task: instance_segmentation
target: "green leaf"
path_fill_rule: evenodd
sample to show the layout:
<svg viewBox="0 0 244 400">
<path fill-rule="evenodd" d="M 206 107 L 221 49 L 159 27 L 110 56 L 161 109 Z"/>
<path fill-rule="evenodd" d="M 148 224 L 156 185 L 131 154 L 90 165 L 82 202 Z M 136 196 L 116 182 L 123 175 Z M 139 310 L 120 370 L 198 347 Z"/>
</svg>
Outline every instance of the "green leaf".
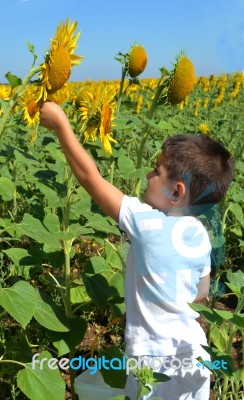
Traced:
<svg viewBox="0 0 244 400">
<path fill-rule="evenodd" d="M 27 41 L 27 47 L 29 51 L 33 54 L 33 62 L 32 66 L 34 65 L 37 58 L 37 54 L 36 56 L 34 49 L 34 45 L 33 45 Z"/>
<path fill-rule="evenodd" d="M 38 165 L 39 161 L 34 157 L 30 154 L 29 153 L 22 150 L 19 150 L 15 149 L 14 151 L 14 155 L 16 160 L 18 163 L 19 164 L 27 165 L 30 169 L 30 166 L 37 165 Z"/>
<path fill-rule="evenodd" d="M 94 233 L 94 231 L 92 228 L 84 226 L 79 225 L 81 224 L 76 223 L 74 224 L 70 224 L 69 226 L 69 230 L 68 232 L 60 231 L 56 233 L 58 239 L 63 240 L 73 240 L 81 235 L 88 235 L 92 233 Z"/>
<path fill-rule="evenodd" d="M 14 185 L 12 181 L 9 178 L 5 177 L 0 177 L 0 195 L 4 201 L 10 201 L 13 199 L 14 189 Z"/>
<path fill-rule="evenodd" d="M 242 237 L 243 235 L 241 226 L 235 226 L 230 228 L 230 232 L 231 232 L 235 235 L 239 237 Z"/>
<path fill-rule="evenodd" d="M 45 217 L 43 222 L 45 226 L 48 230 L 50 232 L 55 235 L 60 231 L 60 224 L 58 216 L 55 214 L 47 214 Z"/>
<path fill-rule="evenodd" d="M 37 184 L 38 189 L 44 194 L 44 195 L 49 207 L 54 208 L 60 207 L 61 205 L 60 199 L 57 193 L 54 189 L 52 189 L 46 185 L 43 184 L 39 182 Z"/>
<path fill-rule="evenodd" d="M 34 317 L 41 325 L 50 330 L 61 332 L 68 332 L 70 328 L 69 322 L 64 313 L 61 307 L 58 307 L 51 299 L 51 298 L 43 293 L 37 292 L 37 302 Z"/>
<path fill-rule="evenodd" d="M 226 330 L 222 323 L 221 327 L 215 326 L 217 325 L 212 325 L 210 331 L 210 338 L 212 342 L 217 348 L 218 350 L 223 351 L 225 350 L 227 339 L 228 339 Z"/>
<path fill-rule="evenodd" d="M 110 290 L 109 293 L 109 297 L 123 297 L 124 295 L 124 281 L 123 277 L 121 273 L 114 273 L 109 281 Z"/>
<path fill-rule="evenodd" d="M 37 302 L 37 297 L 36 292 L 32 285 L 27 282 L 23 281 L 19 281 L 9 288 L 0 288 L 0 304 L 24 329 L 32 318 L 34 314 Z"/>
<path fill-rule="evenodd" d="M 88 221 L 86 225 L 98 231 L 104 232 L 107 233 L 112 233 L 116 235 L 120 235 L 120 233 L 119 229 L 109 223 L 106 219 L 106 217 L 104 217 L 101 215 L 97 213 L 95 213 Z"/>
<path fill-rule="evenodd" d="M 53 249 L 57 250 L 61 249 L 61 245 L 59 241 L 57 239 L 55 235 L 47 231 L 47 229 L 42 225 L 41 221 L 33 217 L 29 214 L 25 214 L 23 219 L 22 221 L 18 226 L 18 231 L 24 235 L 28 236 L 40 243 L 45 244 L 52 246 Z"/>
<path fill-rule="evenodd" d="M 111 369 L 107 370 L 102 368 L 101 373 L 102 376 L 106 384 L 107 384 L 112 387 L 117 388 L 123 389 L 125 386 L 127 377 L 126 374 L 126 370 L 121 368 L 120 370 Z M 105 356 L 107 360 L 110 360 L 115 358 L 121 361 L 121 365 L 122 363 L 123 357 L 126 357 L 125 356 L 117 346 L 115 346 L 108 348 L 109 349 L 99 351 L 99 357 Z"/>
<path fill-rule="evenodd" d="M 86 265 L 85 270 L 86 274 L 103 274 L 104 271 L 111 271 L 111 269 L 104 258 L 100 256 L 94 256 L 90 258 Z"/>
<path fill-rule="evenodd" d="M 242 295 L 239 288 L 235 286 L 236 285 L 228 282 L 225 282 L 225 283 L 231 290 L 236 296 L 240 298 Z"/>
<path fill-rule="evenodd" d="M 40 361 L 47 358 L 43 364 L 43 368 L 40 368 L 41 364 L 39 363 L 35 365 L 35 369 L 32 368 L 32 363 L 25 364 L 25 368 L 19 371 L 17 375 L 17 383 L 22 392 L 29 398 L 32 400 L 50 400 L 48 399 L 57 400 L 64 399 L 65 395 L 65 382 L 61 377 L 58 369 L 52 369 L 48 368 L 47 361 L 52 358 L 51 354 L 47 352 L 42 352 L 38 358 L 36 359 Z"/>
<path fill-rule="evenodd" d="M 233 213 L 238 221 L 242 219 L 243 217 L 243 211 L 241 206 L 237 203 L 231 203 L 229 210 Z"/>
<path fill-rule="evenodd" d="M 36 256 L 34 251 L 32 255 L 28 250 L 21 248 L 15 248 L 13 247 L 2 251 L 12 260 L 16 267 L 17 266 L 40 266 L 42 265 L 42 261 L 40 257 L 41 252 L 37 252 Z"/>
<path fill-rule="evenodd" d="M 217 311 L 213 309 L 211 309 L 201 304 L 195 303 L 188 303 L 188 304 L 193 310 L 202 314 L 205 319 L 209 322 L 214 324 L 221 325 L 223 321 L 223 318 L 215 312 Z"/>
<path fill-rule="evenodd" d="M 122 270 L 124 266 L 124 262 L 123 258 L 120 254 L 117 247 L 115 248 L 113 244 L 108 241 L 105 242 L 106 261 L 111 267 L 117 269 Z"/>
<path fill-rule="evenodd" d="M 67 165 L 67 161 L 64 154 L 60 148 L 58 146 L 57 148 L 57 143 L 53 142 L 49 142 L 51 143 L 47 144 L 45 150 L 49 152 L 50 156 L 54 159 L 58 161 L 61 161 L 61 163 L 58 168 L 59 168 L 63 169 L 64 165 Z"/>
<path fill-rule="evenodd" d="M 154 372 L 153 371 L 153 376 L 154 380 L 153 385 L 154 386 L 157 384 L 162 382 L 166 382 L 170 380 L 171 378 L 165 374 Z"/>
<path fill-rule="evenodd" d="M 72 198 L 71 215 L 76 217 L 76 219 L 79 219 L 81 214 L 82 215 L 86 216 L 87 213 L 91 212 L 91 197 L 83 187 L 77 187 L 75 193 L 73 193 Z"/>
<path fill-rule="evenodd" d="M 172 124 L 166 121 L 162 120 L 160 120 L 157 126 L 158 126 L 158 130 L 159 129 L 165 132 L 165 131 L 168 132 L 173 132 L 174 128 Z"/>
<path fill-rule="evenodd" d="M 237 271 L 233 273 L 230 269 L 227 273 L 227 278 L 229 282 L 225 282 L 227 286 L 229 286 L 234 293 L 238 295 L 239 298 L 242 294 L 241 290 L 244 286 L 244 272 L 243 272 L 240 270 Z"/>
<path fill-rule="evenodd" d="M 161 74 L 161 78 L 165 77 L 165 76 L 169 75 L 169 71 L 164 67 L 160 67 L 162 68 L 159 68 Z"/>
<path fill-rule="evenodd" d="M 83 285 L 78 285 L 80 286 L 72 287 L 70 291 L 70 295 L 71 303 L 74 304 L 86 303 L 90 301 L 90 300 L 87 294 Z"/>
<path fill-rule="evenodd" d="M 20 333 L 16 334 L 13 336 L 11 335 L 7 341 L 6 340 L 5 344 L 6 349 L 4 354 L 11 353 L 11 359 L 22 362 L 28 362 L 32 359 L 33 353 L 29 343 L 28 343 L 26 334 L 25 333 Z"/>
<path fill-rule="evenodd" d="M 5 77 L 8 81 L 11 87 L 11 89 L 13 89 L 18 86 L 22 84 L 22 82 L 21 78 L 17 77 L 17 76 L 12 74 L 9 72 L 5 74 Z"/>
<path fill-rule="evenodd" d="M 123 155 L 118 158 L 118 167 L 120 171 L 120 177 L 124 178 L 125 179 L 131 179 L 140 178 L 144 176 L 145 175 L 144 170 L 143 168 L 136 168 L 133 162 L 129 157 Z"/>
<path fill-rule="evenodd" d="M 234 361 L 234 359 L 229 355 L 216 349 L 217 348 L 202 345 L 203 348 L 210 354 L 212 363 L 217 360 L 221 362 L 222 360 L 226 362 L 226 365 L 225 365 L 227 369 L 223 368 L 221 368 L 218 370 L 212 370 L 212 372 L 221 377 L 222 373 L 230 377 L 232 376 L 235 370 Z"/>
<path fill-rule="evenodd" d="M 92 300 L 95 304 L 101 311 L 105 311 L 107 304 L 109 293 L 109 285 L 106 279 L 103 275 L 99 274 L 96 274 L 92 276 L 87 276 L 89 275 L 84 274 L 83 280 L 87 293 Z"/>
<path fill-rule="evenodd" d="M 83 340 L 87 327 L 86 320 L 80 317 L 74 317 L 69 319 L 69 321 L 71 328 L 69 332 L 51 332 L 50 331 L 49 336 L 52 341 L 54 346 L 57 348 L 58 352 L 58 357 L 60 357 L 68 353 L 72 350 Z"/>
<path fill-rule="evenodd" d="M 244 316 L 242 315 L 238 315 L 233 313 L 229 311 L 223 310 L 215 310 L 216 313 L 222 317 L 222 318 L 227 320 L 231 322 L 237 326 L 241 328 L 244 328 Z"/>
</svg>

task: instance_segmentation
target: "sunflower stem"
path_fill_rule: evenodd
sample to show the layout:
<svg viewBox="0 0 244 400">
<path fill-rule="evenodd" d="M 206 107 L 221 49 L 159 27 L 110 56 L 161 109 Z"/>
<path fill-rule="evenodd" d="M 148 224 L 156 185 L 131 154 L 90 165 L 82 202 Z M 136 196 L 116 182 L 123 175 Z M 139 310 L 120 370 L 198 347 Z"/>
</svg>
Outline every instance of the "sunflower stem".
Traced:
<svg viewBox="0 0 244 400">
<path fill-rule="evenodd" d="M 64 304 L 66 316 L 71 319 L 73 315 L 71 300 L 71 286 L 72 282 L 71 271 L 71 263 L 70 261 L 71 257 L 72 239 L 64 239 L 63 242 L 64 259 L 65 259 L 64 263 L 65 277 L 65 293 L 63 297 Z M 66 201 L 62 208 L 63 224 L 63 230 L 65 233 L 69 233 L 70 219 L 70 210 L 71 204 L 72 188 L 69 187 L 69 183 L 71 176 L 70 171 L 66 165 L 65 167 L 64 174 L 66 176 L 64 180 L 67 188 Z M 71 396 L 72 400 L 76 400 L 76 395 L 74 387 L 75 371 L 70 368 L 69 373 L 70 371 L 70 382 Z M 71 349 L 69 353 L 69 358 L 70 360 L 74 357 L 75 353 L 75 349 Z"/>
<path fill-rule="evenodd" d="M 126 66 L 122 68 L 122 74 L 120 83 L 120 87 L 118 96 L 117 105 L 117 111 L 121 110 L 120 109 L 121 103 L 121 98 L 123 91 L 125 80 L 126 75 L 128 70 L 128 69 Z"/>
<path fill-rule="evenodd" d="M 150 130 L 150 126 L 147 122 L 145 125 L 145 130 L 144 128 L 145 133 L 140 142 L 140 144 L 137 152 L 137 156 L 136 169 L 140 169 L 142 167 L 143 161 L 143 154 L 144 150 Z M 161 78 L 157 87 L 157 89 L 148 114 L 148 119 L 152 120 L 153 117 L 156 110 L 158 106 L 158 102 L 161 94 L 166 85 L 164 82 L 162 84 L 162 78 Z M 135 183 L 133 190 L 133 194 L 137 196 L 138 197 L 140 196 L 141 184 L 141 178 L 138 178 Z"/>
<path fill-rule="evenodd" d="M 30 79 L 39 72 L 41 71 L 41 64 L 37 67 L 31 68 L 27 75 L 26 76 L 23 80 L 21 85 L 19 85 L 13 96 L 10 99 L 7 105 L 5 105 L 3 116 L 0 119 L 0 139 L 4 131 L 5 126 L 8 120 L 10 114 L 18 99 L 18 98 L 22 96 L 26 90 L 30 82 Z"/>
</svg>

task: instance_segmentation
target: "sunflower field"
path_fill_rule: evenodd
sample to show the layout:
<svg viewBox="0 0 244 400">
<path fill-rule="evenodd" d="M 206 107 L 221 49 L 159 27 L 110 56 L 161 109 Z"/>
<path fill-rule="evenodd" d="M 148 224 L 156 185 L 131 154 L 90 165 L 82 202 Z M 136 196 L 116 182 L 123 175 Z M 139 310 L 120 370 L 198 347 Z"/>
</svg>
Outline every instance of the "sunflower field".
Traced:
<svg viewBox="0 0 244 400">
<path fill-rule="evenodd" d="M 32 368 L 32 359 L 35 354 L 39 361 L 65 357 L 70 360 L 81 355 L 86 358 L 104 355 L 108 357 L 122 357 L 124 353 L 124 322 L 125 318 L 124 287 L 125 260 L 129 244 L 125 234 L 120 231 L 116 223 L 102 212 L 73 176 L 55 134 L 39 125 L 39 104 L 47 99 L 55 102 L 63 108 L 79 141 L 95 161 L 102 176 L 128 195 L 141 196 L 146 187 L 146 174 L 153 169 L 164 140 L 175 133 L 206 134 L 222 143 L 235 158 L 235 177 L 226 197 L 209 215 L 209 233 L 213 249 L 212 255 L 211 292 L 207 300 L 191 305 L 200 315 L 200 322 L 208 336 L 208 352 L 212 360 L 225 360 L 229 368 L 212 371 L 211 400 L 241 400 L 244 394 L 243 343 L 244 318 L 242 312 L 244 304 L 243 239 L 243 191 L 244 75 L 241 71 L 228 75 L 195 77 L 193 64 L 184 53 L 178 54 L 171 71 L 159 66 L 161 78 L 140 79 L 140 75 L 147 67 L 147 54 L 143 46 L 136 44 L 126 54 L 118 53 L 115 57 L 121 67 L 120 81 L 69 82 L 71 69 L 82 61 L 83 57 L 74 54 L 79 36 L 75 31 L 78 24 L 68 20 L 59 25 L 44 62 L 36 67 L 35 47 L 28 42 L 28 50 L 33 54 L 33 64 L 24 80 L 9 72 L 5 76 L 9 84 L 0 84 L 0 269 L 0 400 L 18 399 L 49 400 L 76 399 L 74 379 L 83 370 L 51 369 L 44 363 Z M 125 371 L 101 371 L 105 382 L 114 387 L 124 388 L 126 378 Z M 147 382 L 143 381 L 140 390 L 145 393 Z"/>
</svg>

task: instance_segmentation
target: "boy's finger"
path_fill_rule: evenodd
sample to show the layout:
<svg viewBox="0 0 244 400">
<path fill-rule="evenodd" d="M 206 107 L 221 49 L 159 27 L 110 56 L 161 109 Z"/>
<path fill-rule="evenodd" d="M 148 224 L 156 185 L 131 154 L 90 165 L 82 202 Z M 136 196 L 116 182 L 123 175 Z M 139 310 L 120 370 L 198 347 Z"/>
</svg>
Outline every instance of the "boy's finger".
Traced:
<svg viewBox="0 0 244 400">
<path fill-rule="evenodd" d="M 47 102 L 51 102 L 52 101 L 48 99 L 44 101 L 45 100 L 41 99 L 37 102 L 37 107 L 38 105 L 39 109 L 43 106 L 43 104 Z"/>
</svg>

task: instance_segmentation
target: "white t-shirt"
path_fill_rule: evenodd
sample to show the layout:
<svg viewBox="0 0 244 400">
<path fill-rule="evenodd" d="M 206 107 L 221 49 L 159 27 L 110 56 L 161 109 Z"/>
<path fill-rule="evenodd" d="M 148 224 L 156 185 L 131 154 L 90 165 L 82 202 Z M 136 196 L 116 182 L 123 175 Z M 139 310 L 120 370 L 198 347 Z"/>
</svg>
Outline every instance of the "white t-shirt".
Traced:
<svg viewBox="0 0 244 400">
<path fill-rule="evenodd" d="M 146 355 L 157 356 L 163 356 L 188 353 L 196 357 L 201 344 L 207 345 L 205 334 L 196 319 L 200 315 L 192 310 L 187 303 L 192 301 L 196 298 L 198 280 L 210 273 L 210 257 L 211 247 L 206 229 L 197 218 L 189 216 L 167 216 L 162 212 L 154 209 L 150 206 L 141 202 L 136 198 L 124 196 L 121 206 L 119 217 L 119 223 L 120 229 L 127 233 L 131 243 L 127 258 L 125 296 L 126 306 L 126 330 L 125 335 L 127 355 L 134 356 Z"/>
</svg>

